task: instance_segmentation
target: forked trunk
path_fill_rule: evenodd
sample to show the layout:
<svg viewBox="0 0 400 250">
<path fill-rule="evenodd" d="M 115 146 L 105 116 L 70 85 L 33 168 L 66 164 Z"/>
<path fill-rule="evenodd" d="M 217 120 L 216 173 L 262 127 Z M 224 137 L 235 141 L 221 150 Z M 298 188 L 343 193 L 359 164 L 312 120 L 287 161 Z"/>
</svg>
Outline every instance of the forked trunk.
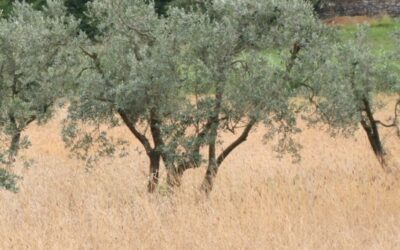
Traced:
<svg viewBox="0 0 400 250">
<path fill-rule="evenodd" d="M 133 123 L 128 114 L 122 109 L 118 109 L 118 112 L 126 125 L 132 133 L 139 141 L 143 146 L 149 158 L 150 162 L 149 173 L 148 192 L 153 193 L 157 186 L 159 177 L 159 173 L 160 161 L 161 157 L 158 147 L 163 144 L 159 142 L 158 134 L 158 128 L 157 124 L 152 124 L 156 122 L 153 118 L 152 121 L 151 128 L 155 146 L 156 147 L 152 148 L 150 143 L 146 136 L 138 131 L 135 126 L 135 123 Z"/>
<path fill-rule="evenodd" d="M 180 163 L 175 166 L 174 164 L 170 164 L 166 163 L 166 167 L 168 172 L 167 177 L 167 183 L 171 188 L 180 187 L 182 182 L 182 178 L 184 173 L 186 170 L 196 168 L 200 166 L 200 161 L 201 160 L 190 157 L 191 158 L 187 159 Z M 199 150 L 198 148 L 197 151 L 193 151 L 198 154 Z"/>
<path fill-rule="evenodd" d="M 149 154 L 150 162 L 150 170 L 148 187 L 148 191 L 149 193 L 153 193 L 156 189 L 158 184 L 159 177 L 160 159 L 160 154 L 156 152 L 151 152 L 153 153 Z"/>
<path fill-rule="evenodd" d="M 216 140 L 212 141 L 209 145 L 209 163 L 206 174 L 203 181 L 201 188 L 207 195 L 212 191 L 215 177 L 216 177 L 219 168 L 222 163 L 230 154 L 232 152 L 239 146 L 246 141 L 251 130 L 255 126 L 256 122 L 256 119 L 251 119 L 239 137 L 235 140 L 216 157 Z"/>
</svg>

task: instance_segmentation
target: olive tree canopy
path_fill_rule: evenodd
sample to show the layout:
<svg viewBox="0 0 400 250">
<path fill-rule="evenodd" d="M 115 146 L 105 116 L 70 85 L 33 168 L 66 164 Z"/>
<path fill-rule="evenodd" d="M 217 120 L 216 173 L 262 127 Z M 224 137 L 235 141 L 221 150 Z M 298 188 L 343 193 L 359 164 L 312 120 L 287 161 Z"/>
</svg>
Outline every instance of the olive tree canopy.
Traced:
<svg viewBox="0 0 400 250">
<path fill-rule="evenodd" d="M 168 172 L 168 182 L 172 185 L 180 182 L 180 177 L 186 169 L 200 166 L 205 162 L 208 168 L 203 189 L 211 190 L 214 177 L 224 159 L 245 141 L 250 131 L 261 121 L 268 126 L 271 135 L 281 135 L 279 151 L 294 151 L 295 147 L 289 134 L 298 131 L 295 127 L 295 115 L 289 100 L 296 93 L 287 77 L 299 48 L 307 52 L 312 41 L 319 37 L 323 27 L 315 17 L 311 5 L 300 1 L 289 0 L 281 1 L 257 1 L 251 0 L 215 1 L 204 10 L 187 12 L 181 9 L 171 9 L 167 18 L 157 16 L 152 5 L 145 1 L 127 1 L 96 0 L 89 5 L 90 16 L 98 25 L 99 34 L 96 45 L 88 42 L 80 47 L 84 60 L 79 80 L 79 96 L 71 102 L 69 118 L 64 129 L 64 138 L 68 146 L 84 159 L 88 160 L 89 145 L 96 143 L 104 147 L 98 155 L 112 154 L 122 141 L 109 139 L 102 130 L 91 134 L 78 125 L 83 121 L 93 125 L 108 124 L 112 126 L 125 125 L 136 139 L 142 144 L 150 163 L 149 191 L 154 191 L 159 178 L 159 162 L 163 160 Z M 222 149 L 222 133 L 238 133 L 237 139 Z M 208 148 L 207 156 L 201 154 L 201 148 Z"/>
</svg>

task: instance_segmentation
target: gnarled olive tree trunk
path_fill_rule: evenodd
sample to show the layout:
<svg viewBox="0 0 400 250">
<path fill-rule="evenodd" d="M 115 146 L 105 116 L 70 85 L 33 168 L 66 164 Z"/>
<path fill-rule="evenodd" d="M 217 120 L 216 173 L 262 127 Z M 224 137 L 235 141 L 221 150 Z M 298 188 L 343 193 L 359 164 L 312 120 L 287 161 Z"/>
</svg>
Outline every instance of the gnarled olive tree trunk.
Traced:
<svg viewBox="0 0 400 250">
<path fill-rule="evenodd" d="M 216 145 L 214 140 L 213 143 L 210 143 L 211 147 L 209 147 L 209 162 L 207 170 L 201 188 L 207 195 L 212 191 L 214 184 L 214 180 L 217 175 L 219 168 L 223 162 L 229 155 L 233 151 L 239 146 L 246 141 L 248 137 L 250 132 L 257 122 L 256 119 L 250 119 L 246 126 L 238 138 L 231 143 L 228 147 L 219 154 L 217 158 L 215 153 L 216 149 L 215 145 Z"/>
<path fill-rule="evenodd" d="M 158 184 L 160 167 L 161 153 L 160 149 L 163 145 L 163 141 L 161 137 L 161 133 L 159 127 L 159 123 L 158 119 L 153 115 L 156 115 L 152 112 L 150 120 L 150 128 L 154 143 L 154 146 L 152 147 L 148 138 L 137 129 L 136 126 L 129 117 L 128 113 L 121 109 L 119 109 L 118 112 L 123 121 L 128 128 L 131 132 L 139 141 L 143 146 L 149 159 L 149 171 L 148 192 L 153 193 L 156 189 Z"/>
<path fill-rule="evenodd" d="M 386 163 L 385 156 L 386 155 L 380 136 L 377 122 L 374 118 L 369 101 L 365 98 L 364 97 L 362 101 L 363 103 L 363 112 L 362 117 L 361 124 L 368 137 L 369 142 L 371 147 L 372 147 L 373 151 L 379 162 L 383 168 L 386 167 Z"/>
<path fill-rule="evenodd" d="M 154 151 L 150 153 L 149 157 L 150 161 L 149 174 L 148 191 L 149 193 L 153 193 L 156 190 L 158 183 L 159 178 L 160 162 L 161 157 L 159 153 L 155 151 Z"/>
</svg>

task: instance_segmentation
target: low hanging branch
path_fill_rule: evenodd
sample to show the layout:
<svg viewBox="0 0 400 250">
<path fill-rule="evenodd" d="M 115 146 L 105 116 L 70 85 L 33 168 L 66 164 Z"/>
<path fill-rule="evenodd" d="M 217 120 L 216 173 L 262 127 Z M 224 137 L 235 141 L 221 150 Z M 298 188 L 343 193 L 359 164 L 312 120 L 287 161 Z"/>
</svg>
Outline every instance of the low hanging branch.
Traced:
<svg viewBox="0 0 400 250">
<path fill-rule="evenodd" d="M 122 109 L 118 109 L 118 113 L 128 128 L 132 133 L 140 142 L 144 147 L 147 154 L 150 154 L 152 150 L 150 143 L 146 137 L 136 129 L 134 125 L 131 121 L 128 116 Z"/>
<path fill-rule="evenodd" d="M 374 122 L 384 127 L 389 128 L 396 128 L 397 132 L 397 134 L 400 138 L 400 126 L 399 122 L 400 114 L 400 99 L 396 102 L 395 106 L 393 122 L 389 124 L 383 122 L 379 120 L 375 120 Z"/>
</svg>

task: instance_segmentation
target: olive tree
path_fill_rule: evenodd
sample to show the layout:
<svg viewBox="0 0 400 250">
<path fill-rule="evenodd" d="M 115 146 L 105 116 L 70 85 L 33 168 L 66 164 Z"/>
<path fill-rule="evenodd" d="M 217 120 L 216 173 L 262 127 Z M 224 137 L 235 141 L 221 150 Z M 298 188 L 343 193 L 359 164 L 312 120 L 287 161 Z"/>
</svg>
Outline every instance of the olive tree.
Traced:
<svg viewBox="0 0 400 250">
<path fill-rule="evenodd" d="M 206 13 L 213 18 L 205 24 L 203 29 L 190 30 L 192 39 L 186 51 L 190 56 L 184 58 L 196 58 L 184 63 L 196 77 L 189 82 L 196 98 L 196 113 L 202 114 L 200 121 L 196 125 L 197 134 L 194 141 L 196 146 L 192 152 L 199 154 L 198 145 L 201 140 L 208 149 L 206 157 L 207 169 L 202 188 L 207 192 L 211 191 L 215 177 L 223 161 L 239 146 L 246 140 L 251 130 L 260 122 L 267 126 L 267 139 L 273 136 L 279 136 L 279 143 L 276 149 L 280 152 L 296 152 L 297 147 L 290 135 L 300 130 L 295 126 L 296 120 L 296 114 L 290 101 L 296 94 L 296 89 L 292 88 L 289 75 L 299 50 L 309 51 L 311 43 L 321 35 L 324 28 L 315 17 L 311 5 L 300 1 L 268 1 L 258 2 L 250 1 L 214 1 Z M 236 138 L 225 147 L 222 146 L 224 133 L 230 133 L 237 134 Z M 278 52 L 275 64 L 268 59 L 263 52 L 268 54 L 272 52 Z M 199 163 L 190 161 L 180 166 L 184 169 L 195 167 Z"/>
<path fill-rule="evenodd" d="M 21 138 L 23 132 L 29 124 L 36 121 L 41 124 L 47 121 L 53 114 L 55 100 L 64 94 L 69 69 L 70 53 L 69 47 L 71 47 L 77 32 L 78 22 L 72 18 L 67 16 L 62 1 L 48 1 L 48 6 L 41 11 L 34 10 L 32 5 L 16 2 L 9 17 L 0 19 L 0 140 L 1 162 L 13 162 L 19 150 L 30 144 L 27 138 Z"/>
<path fill-rule="evenodd" d="M 160 17 L 155 13 L 153 6 L 145 1 L 122 1 L 98 0 L 89 5 L 90 16 L 98 25 L 99 34 L 96 45 L 88 42 L 80 47 L 84 61 L 78 82 L 80 86 L 77 98 L 72 99 L 68 118 L 64 130 L 64 138 L 68 146 L 84 159 L 88 160 L 89 146 L 95 144 L 101 147 L 99 156 L 115 153 L 115 146 L 121 142 L 107 137 L 104 130 L 98 129 L 100 124 L 115 126 L 123 124 L 142 145 L 149 159 L 150 178 L 148 188 L 151 193 L 155 190 L 159 177 L 160 160 L 164 161 L 168 174 L 168 184 L 179 185 L 181 176 L 185 170 L 207 164 L 207 171 L 203 187 L 204 191 L 210 191 L 219 167 L 227 156 L 247 139 L 250 132 L 260 121 L 269 127 L 269 135 L 282 135 L 279 150 L 295 150 L 290 134 L 297 131 L 290 98 L 296 93 L 291 88 L 287 77 L 293 63 L 294 55 L 299 48 L 308 49 L 308 44 L 318 35 L 322 27 L 313 15 L 312 7 L 307 3 L 289 0 L 281 1 L 215 1 L 204 10 L 187 12 L 180 9 L 171 9 L 168 18 Z M 227 132 L 239 135 L 226 148 L 222 148 L 222 135 Z M 95 126 L 95 133 L 87 132 L 80 126 L 83 121 Z M 272 62 L 269 55 L 275 51 L 279 58 Z M 201 154 L 203 148 L 208 150 L 207 157 Z"/>
<path fill-rule="evenodd" d="M 142 145 L 150 162 L 150 176 L 148 190 L 153 193 L 158 181 L 161 157 L 166 158 L 165 148 L 167 136 L 178 132 L 167 129 L 174 114 L 178 114 L 185 102 L 180 75 L 180 64 L 178 59 L 183 45 L 179 37 L 180 31 L 184 29 L 186 25 L 192 25 L 193 21 L 189 17 L 185 20 L 172 17 L 167 20 L 157 15 L 152 4 L 148 5 L 147 1 L 94 1 L 89 6 L 90 17 L 98 23 L 99 34 L 96 38 L 97 43 L 93 44 L 89 42 L 80 46 L 82 56 L 84 60 L 79 79 L 79 88 L 77 97 L 71 100 L 69 116 L 64 129 L 64 139 L 69 147 L 82 158 L 87 160 L 115 153 L 115 146 L 125 143 L 121 140 L 112 141 L 105 132 L 99 130 L 88 132 L 83 130 L 79 123 L 88 123 L 92 125 L 107 124 L 112 127 L 123 124 Z M 94 156 L 88 154 L 90 147 L 93 143 L 99 145 L 100 153 Z"/>
<path fill-rule="evenodd" d="M 367 136 L 372 149 L 383 168 L 387 163 L 385 157 L 386 153 L 382 141 L 380 127 L 396 128 L 399 134 L 399 119 L 400 101 L 396 102 L 393 108 L 393 115 L 389 121 L 378 120 L 375 113 L 383 103 L 375 99 L 376 95 L 381 92 L 399 93 L 398 76 L 398 68 L 391 58 L 383 54 L 375 55 L 365 38 L 367 30 L 365 26 L 359 30 L 354 39 L 345 42 L 341 41 L 327 42 L 321 45 L 320 49 L 306 55 L 308 58 L 313 57 L 314 61 L 306 60 L 299 60 L 293 71 L 310 72 L 294 81 L 298 86 L 304 88 L 307 98 L 313 106 L 313 115 L 306 117 L 311 124 L 317 124 L 321 122 L 329 125 L 329 130 L 334 133 L 351 134 L 361 125 Z"/>
</svg>

